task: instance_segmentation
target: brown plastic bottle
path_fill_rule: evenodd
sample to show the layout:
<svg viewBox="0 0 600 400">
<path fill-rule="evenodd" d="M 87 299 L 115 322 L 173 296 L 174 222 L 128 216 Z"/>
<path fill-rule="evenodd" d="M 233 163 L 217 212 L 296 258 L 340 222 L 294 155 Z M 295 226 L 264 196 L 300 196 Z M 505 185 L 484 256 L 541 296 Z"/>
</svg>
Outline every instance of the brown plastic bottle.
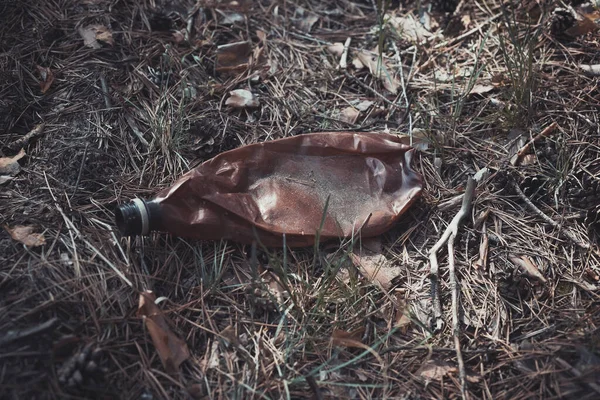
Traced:
<svg viewBox="0 0 600 400">
<path fill-rule="evenodd" d="M 186 173 L 150 200 L 134 199 L 131 203 L 119 206 L 115 213 L 116 223 L 123 236 L 146 235 L 152 231 L 168 232 L 177 236 L 207 240 L 227 239 L 247 244 L 257 240 L 267 246 L 281 246 L 284 233 L 288 247 L 312 246 L 318 237 L 320 241 L 357 235 L 364 237 L 376 236 L 388 230 L 420 195 L 422 186 L 420 177 L 410 166 L 414 149 L 405 144 L 406 138 L 382 133 L 364 132 L 322 132 L 301 135 L 245 146 L 220 154 Z"/>
</svg>

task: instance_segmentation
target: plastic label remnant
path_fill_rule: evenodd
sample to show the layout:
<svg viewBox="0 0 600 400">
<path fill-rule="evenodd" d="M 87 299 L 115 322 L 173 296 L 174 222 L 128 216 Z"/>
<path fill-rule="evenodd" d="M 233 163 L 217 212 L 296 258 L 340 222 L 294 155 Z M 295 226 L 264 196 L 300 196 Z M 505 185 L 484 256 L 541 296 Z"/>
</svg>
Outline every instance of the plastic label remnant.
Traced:
<svg viewBox="0 0 600 400">
<path fill-rule="evenodd" d="M 368 132 L 323 132 L 300 135 L 246 146 L 222 153 L 189 171 L 149 201 L 137 199 L 116 209 L 115 216 L 117 225 L 124 236 L 145 235 L 152 231 L 167 232 L 177 236 L 207 240 L 226 239 L 248 244 L 256 240 L 267 246 L 281 246 L 285 235 L 287 246 L 298 247 L 313 245 L 318 237 L 320 241 L 359 235 L 369 237 L 380 235 L 389 229 L 420 195 L 422 187 L 421 178 L 410 166 L 414 149 L 405 143 L 407 138 L 388 134 Z"/>
</svg>

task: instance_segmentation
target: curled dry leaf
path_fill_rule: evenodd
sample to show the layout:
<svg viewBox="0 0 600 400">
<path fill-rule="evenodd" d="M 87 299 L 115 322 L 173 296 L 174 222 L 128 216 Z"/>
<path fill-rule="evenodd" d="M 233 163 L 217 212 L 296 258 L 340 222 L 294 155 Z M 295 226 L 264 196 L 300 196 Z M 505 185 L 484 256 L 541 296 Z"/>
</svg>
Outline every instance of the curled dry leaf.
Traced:
<svg viewBox="0 0 600 400">
<path fill-rule="evenodd" d="M 102 25 L 90 25 L 86 27 L 80 27 L 78 31 L 80 35 L 83 39 L 85 46 L 95 49 L 101 48 L 99 41 L 112 45 L 114 45 L 114 41 L 112 37 L 112 32 L 106 27 Z"/>
<path fill-rule="evenodd" d="M 381 241 L 377 238 L 363 239 L 363 245 L 358 254 L 351 254 L 350 258 L 363 276 L 375 283 L 385 290 L 392 288 L 392 280 L 401 273 L 401 268 L 393 265 L 381 252 Z"/>
<path fill-rule="evenodd" d="M 314 14 L 310 14 L 303 18 L 300 22 L 300 29 L 305 32 L 310 32 L 315 23 L 319 20 L 318 16 Z"/>
<path fill-rule="evenodd" d="M 396 16 L 388 15 L 388 20 L 391 26 L 396 29 L 399 35 L 406 40 L 417 43 L 421 43 L 434 35 L 426 29 L 411 13 L 404 16 Z"/>
<path fill-rule="evenodd" d="M 237 108 L 254 108 L 259 106 L 259 102 L 255 95 L 251 92 L 247 90 L 243 89 L 237 89 L 230 92 L 230 97 L 226 100 L 225 104 Z"/>
<path fill-rule="evenodd" d="M 360 113 L 360 111 L 355 108 L 351 106 L 342 109 L 339 116 L 340 120 L 350 124 L 354 124 L 356 121 Z"/>
<path fill-rule="evenodd" d="M 422 365 L 418 372 L 419 376 L 427 381 L 436 381 L 440 380 L 448 374 L 455 373 L 459 370 L 451 364 L 441 360 L 432 360 L 430 359 Z"/>
<path fill-rule="evenodd" d="M 38 65 L 37 68 L 39 74 L 41 79 L 39 83 L 40 85 L 41 92 L 44 93 L 49 89 L 52 84 L 54 80 L 54 76 L 51 69 L 47 67 L 42 67 Z"/>
<path fill-rule="evenodd" d="M 23 244 L 28 247 L 37 247 L 45 245 L 45 239 L 42 233 L 34 233 L 34 228 L 31 226 L 16 226 L 12 228 L 5 226 L 5 230 L 9 233 L 13 240 L 19 241 Z"/>
<path fill-rule="evenodd" d="M 538 280 L 543 283 L 547 283 L 547 280 L 541 273 L 537 267 L 529 257 L 525 256 L 519 256 L 521 257 L 513 256 L 509 256 L 510 261 L 514 264 L 522 269 L 524 273 L 530 277 Z"/>
<path fill-rule="evenodd" d="M 177 373 L 181 364 L 190 357 L 189 350 L 186 343 L 172 332 L 167 318 L 155 303 L 156 297 L 152 291 L 145 291 L 140 294 L 138 309 L 137 315 L 143 317 L 148 331 L 151 337 L 165 370 L 170 374 Z"/>
<path fill-rule="evenodd" d="M 471 89 L 469 93 L 470 94 L 483 94 L 487 93 L 491 91 L 495 88 L 495 86 L 490 84 L 475 84 Z"/>
<path fill-rule="evenodd" d="M 12 157 L 4 157 L 0 158 L 0 184 L 5 183 L 13 179 L 13 177 L 17 175 L 21 168 L 18 161 L 25 156 L 25 152 L 22 148 L 19 153 Z"/>
<path fill-rule="evenodd" d="M 354 348 L 358 348 L 366 350 L 370 352 L 379 362 L 383 363 L 383 360 L 379 354 L 373 349 L 369 346 L 365 344 L 361 341 L 365 329 L 366 328 L 362 327 L 349 332 L 341 329 L 334 329 L 332 333 L 331 340 L 331 344 L 334 346 Z"/>
<path fill-rule="evenodd" d="M 332 54 L 339 57 L 342 56 L 342 55 L 344 51 L 344 44 L 340 42 L 336 42 L 331 45 L 327 46 L 327 50 Z"/>
<path fill-rule="evenodd" d="M 247 41 L 244 41 L 218 46 L 217 50 L 216 71 L 222 73 L 234 73 L 243 71 L 249 66 L 252 53 L 252 48 L 251 43 Z"/>
<path fill-rule="evenodd" d="M 364 326 L 349 332 L 344 330 L 335 328 L 332 333 L 331 341 L 334 346 L 348 347 L 363 348 L 365 347 L 361 340 L 365 330 Z"/>
<path fill-rule="evenodd" d="M 368 67 L 371 74 L 382 81 L 384 88 L 394 94 L 396 94 L 400 85 L 399 81 L 395 77 L 390 68 L 386 67 L 385 57 L 380 57 L 378 53 L 364 50 L 358 52 L 358 59 L 360 63 Z"/>
<path fill-rule="evenodd" d="M 576 13 L 576 20 L 575 25 L 565 31 L 566 34 L 573 37 L 582 36 L 592 32 L 596 32 L 600 27 L 597 21 L 600 21 L 600 11 L 595 11 L 591 13 L 587 13 L 581 11 Z"/>
</svg>

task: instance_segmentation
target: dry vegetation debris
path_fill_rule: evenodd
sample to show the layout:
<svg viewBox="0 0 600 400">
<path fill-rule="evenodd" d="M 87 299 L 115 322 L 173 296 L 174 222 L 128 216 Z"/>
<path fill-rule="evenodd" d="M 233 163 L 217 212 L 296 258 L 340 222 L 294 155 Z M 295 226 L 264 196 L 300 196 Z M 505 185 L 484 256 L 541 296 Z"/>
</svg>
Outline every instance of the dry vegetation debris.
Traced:
<svg viewBox="0 0 600 400">
<path fill-rule="evenodd" d="M 597 5 L 576 1 L 310 1 L 25 0 L 0 2 L 0 226 L 0 310 L 0 385 L 9 398 L 449 398 L 464 396 L 470 398 L 597 398 L 600 391 L 600 309 L 599 305 L 600 153 Z M 134 240 L 119 239 L 112 222 L 113 206 L 136 196 L 148 197 L 197 163 L 240 145 L 323 130 L 366 130 L 410 135 L 421 151 L 414 164 L 424 177 L 425 195 L 400 224 L 381 238 L 382 246 L 371 257 L 394 272 L 393 280 L 361 258 L 361 241 L 349 240 L 304 250 L 245 248 L 234 243 L 200 243 L 160 235 Z M 468 177 L 485 168 L 491 172 L 476 188 L 471 209 L 456 234 L 453 250 L 459 334 L 453 328 L 448 260 L 441 251 L 439 276 L 442 331 L 433 332 L 428 255 L 460 207 Z M 161 325 L 152 329 L 136 311 L 146 289 L 163 300 L 149 305 Z M 152 341 L 162 337 L 181 345 L 174 360 Z M 463 367 L 458 364 L 455 338 L 462 351 Z"/>
</svg>

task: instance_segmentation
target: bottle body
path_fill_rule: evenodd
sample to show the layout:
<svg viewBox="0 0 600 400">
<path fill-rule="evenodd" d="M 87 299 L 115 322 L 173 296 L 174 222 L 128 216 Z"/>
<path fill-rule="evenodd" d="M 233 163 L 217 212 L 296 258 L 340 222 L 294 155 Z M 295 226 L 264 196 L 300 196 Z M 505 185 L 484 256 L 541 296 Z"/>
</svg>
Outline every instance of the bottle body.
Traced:
<svg viewBox="0 0 600 400">
<path fill-rule="evenodd" d="M 289 246 L 308 246 L 319 240 L 347 237 L 360 234 L 365 237 L 378 235 L 389 229 L 418 197 L 421 191 L 421 179 L 410 166 L 414 149 L 404 143 L 404 139 L 389 134 L 358 132 L 328 132 L 301 135 L 242 147 L 220 154 L 188 172 L 150 201 L 135 200 L 130 204 L 122 206 L 116 213 L 117 224 L 124 235 L 145 234 L 154 230 L 169 232 L 175 235 L 209 240 L 226 239 L 247 243 L 257 240 L 268 246 L 281 245 L 285 234 Z"/>
</svg>

